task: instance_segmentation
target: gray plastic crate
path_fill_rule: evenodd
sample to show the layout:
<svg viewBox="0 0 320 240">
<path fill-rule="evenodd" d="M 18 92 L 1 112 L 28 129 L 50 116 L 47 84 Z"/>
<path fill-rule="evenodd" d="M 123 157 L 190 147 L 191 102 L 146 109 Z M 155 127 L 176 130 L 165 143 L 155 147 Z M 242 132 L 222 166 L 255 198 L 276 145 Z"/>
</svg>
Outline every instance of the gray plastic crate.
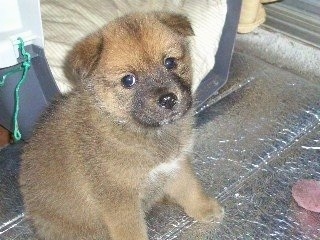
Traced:
<svg viewBox="0 0 320 240">
<path fill-rule="evenodd" d="M 218 90 L 226 83 L 229 75 L 229 71 L 235 40 L 240 14 L 242 0 L 227 0 L 227 14 L 220 41 L 217 53 L 214 67 L 208 74 L 200 84 L 196 92 L 196 96 L 195 107 L 199 109 L 204 105 L 205 105 L 210 98 L 215 95 L 218 94 Z"/>
</svg>

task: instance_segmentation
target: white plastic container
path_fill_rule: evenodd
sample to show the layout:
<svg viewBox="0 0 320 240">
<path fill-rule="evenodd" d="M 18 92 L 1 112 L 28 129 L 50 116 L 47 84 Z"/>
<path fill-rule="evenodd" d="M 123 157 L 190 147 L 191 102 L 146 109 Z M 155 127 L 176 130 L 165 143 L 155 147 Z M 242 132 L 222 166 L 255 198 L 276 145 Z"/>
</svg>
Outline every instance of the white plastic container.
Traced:
<svg viewBox="0 0 320 240">
<path fill-rule="evenodd" d="M 40 48 L 44 48 L 44 42 L 40 9 L 40 4 L 39 0 L 0 0 L 1 11 L 0 18 L 0 68 L 4 68 L 12 66 L 18 64 L 17 58 L 19 57 L 18 46 L 19 41 L 17 41 L 17 37 L 21 37 L 25 43 L 25 46 L 33 44 L 40 47 Z"/>
</svg>

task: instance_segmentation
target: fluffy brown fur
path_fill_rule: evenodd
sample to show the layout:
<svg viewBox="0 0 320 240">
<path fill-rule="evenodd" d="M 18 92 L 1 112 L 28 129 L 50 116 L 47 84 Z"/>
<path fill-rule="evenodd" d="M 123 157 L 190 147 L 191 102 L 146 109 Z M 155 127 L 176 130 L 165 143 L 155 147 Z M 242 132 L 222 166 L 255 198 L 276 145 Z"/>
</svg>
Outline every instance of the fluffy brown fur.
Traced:
<svg viewBox="0 0 320 240">
<path fill-rule="evenodd" d="M 221 219 L 223 212 L 217 201 L 206 196 L 195 178 L 188 161 L 192 150 L 193 126 L 193 118 L 190 110 L 192 101 L 191 90 L 192 79 L 191 72 L 191 64 L 187 37 L 193 34 L 190 24 L 184 16 L 171 13 L 155 12 L 131 14 L 115 20 L 102 29 L 79 42 L 70 53 L 69 63 L 80 80 L 75 92 L 60 100 L 47 112 L 24 150 L 20 180 L 27 216 L 32 220 L 39 238 L 49 240 L 85 239 L 148 240 L 144 214 L 155 202 L 166 196 L 182 206 L 188 215 L 202 221 Z M 134 75 L 136 81 L 134 86 L 125 87 L 121 79 L 128 74 Z M 162 96 L 168 97 L 168 93 L 176 95 L 172 105 L 159 104 Z M 167 58 L 174 58 L 174 65 L 164 67 Z"/>
</svg>

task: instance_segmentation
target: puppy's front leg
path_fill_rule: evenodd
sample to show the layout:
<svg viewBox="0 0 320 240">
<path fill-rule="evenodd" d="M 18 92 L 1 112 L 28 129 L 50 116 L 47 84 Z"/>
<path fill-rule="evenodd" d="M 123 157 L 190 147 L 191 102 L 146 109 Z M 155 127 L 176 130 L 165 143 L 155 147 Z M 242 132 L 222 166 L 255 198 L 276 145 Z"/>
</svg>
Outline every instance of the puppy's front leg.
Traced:
<svg viewBox="0 0 320 240">
<path fill-rule="evenodd" d="M 205 222 L 216 221 L 221 221 L 223 217 L 224 213 L 224 209 L 220 205 L 217 200 L 209 197 L 205 194 L 201 186 L 198 181 L 195 177 L 190 165 L 188 161 L 184 161 L 179 172 L 167 185 L 165 189 L 165 193 L 171 198 L 184 208 L 185 212 L 191 217 L 197 220 Z"/>
<path fill-rule="evenodd" d="M 113 201 L 113 203 L 109 203 L 107 207 L 107 213 L 105 216 L 105 220 L 112 240 L 148 240 L 147 229 L 144 218 L 144 214 L 142 210 L 139 202 L 137 198 L 132 199 L 131 197 L 126 199 L 122 199 L 118 201 Z"/>
</svg>

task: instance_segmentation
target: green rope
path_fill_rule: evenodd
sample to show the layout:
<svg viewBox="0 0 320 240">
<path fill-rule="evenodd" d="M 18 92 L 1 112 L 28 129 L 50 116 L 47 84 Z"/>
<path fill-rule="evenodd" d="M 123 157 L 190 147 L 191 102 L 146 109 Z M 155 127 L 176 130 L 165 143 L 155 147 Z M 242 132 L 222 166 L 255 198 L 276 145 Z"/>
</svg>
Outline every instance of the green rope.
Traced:
<svg viewBox="0 0 320 240">
<path fill-rule="evenodd" d="M 28 72 L 31 67 L 31 56 L 25 49 L 24 42 L 22 38 L 18 38 L 19 42 L 19 49 L 21 54 L 23 58 L 23 60 L 22 64 L 18 67 L 11 70 L 9 72 L 2 76 L 2 79 L 0 79 L 0 87 L 2 87 L 5 83 L 6 79 L 13 74 L 22 71 L 22 75 L 21 78 L 15 88 L 14 97 L 15 101 L 14 108 L 14 112 L 13 121 L 14 129 L 13 136 L 15 141 L 19 141 L 21 138 L 21 132 L 20 134 L 18 119 L 20 107 L 20 89 L 23 84 L 26 80 L 26 77 Z"/>
</svg>

